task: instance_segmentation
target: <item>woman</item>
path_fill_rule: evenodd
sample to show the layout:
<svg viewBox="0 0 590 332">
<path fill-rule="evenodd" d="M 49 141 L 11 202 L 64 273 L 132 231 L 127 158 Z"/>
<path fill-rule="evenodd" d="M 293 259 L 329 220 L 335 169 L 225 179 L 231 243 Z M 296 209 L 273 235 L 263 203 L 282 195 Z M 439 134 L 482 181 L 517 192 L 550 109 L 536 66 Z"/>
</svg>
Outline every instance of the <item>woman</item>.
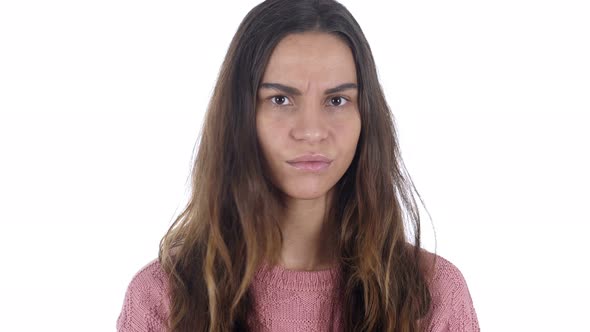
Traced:
<svg viewBox="0 0 590 332">
<path fill-rule="evenodd" d="M 402 164 L 392 117 L 379 84 L 371 50 L 357 22 L 343 6 L 333 0 L 267 0 L 250 11 L 240 25 L 227 53 L 206 116 L 201 140 L 194 168 L 191 200 L 160 243 L 159 257 L 139 271 L 130 283 L 117 326 L 122 331 L 478 331 L 478 322 L 465 280 L 453 264 L 420 248 L 419 214 L 413 196 L 413 185 Z"/>
</svg>

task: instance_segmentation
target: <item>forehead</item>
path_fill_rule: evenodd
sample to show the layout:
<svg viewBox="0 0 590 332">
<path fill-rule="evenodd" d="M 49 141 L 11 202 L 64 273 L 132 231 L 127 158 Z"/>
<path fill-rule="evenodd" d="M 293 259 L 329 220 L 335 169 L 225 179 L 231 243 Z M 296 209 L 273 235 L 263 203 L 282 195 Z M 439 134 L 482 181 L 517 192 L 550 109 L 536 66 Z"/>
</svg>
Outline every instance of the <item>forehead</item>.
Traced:
<svg viewBox="0 0 590 332">
<path fill-rule="evenodd" d="M 356 68 L 351 50 L 343 40 L 333 34 L 317 32 L 307 32 L 288 35 L 279 42 L 272 53 L 263 76 L 263 81 L 291 82 L 295 84 L 305 84 L 316 83 L 322 85 L 331 85 L 344 82 L 356 82 Z"/>
</svg>

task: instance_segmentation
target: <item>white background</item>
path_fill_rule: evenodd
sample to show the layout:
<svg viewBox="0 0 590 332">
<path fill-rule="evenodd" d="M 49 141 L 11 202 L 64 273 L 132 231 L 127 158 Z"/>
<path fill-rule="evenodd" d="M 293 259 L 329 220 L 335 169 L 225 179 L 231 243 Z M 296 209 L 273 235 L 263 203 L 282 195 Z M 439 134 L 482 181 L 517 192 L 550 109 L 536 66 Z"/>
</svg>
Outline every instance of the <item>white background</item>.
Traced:
<svg viewBox="0 0 590 332">
<path fill-rule="evenodd" d="M 259 1 L 43 1 L 15 1 L 0 1 L 0 251 L 2 255 L 0 290 L 0 331 L 114 331 L 126 288 L 135 272 L 157 255 L 158 243 L 186 200 L 189 168 L 201 123 L 222 59 L 242 17 Z M 343 1 L 361 25 L 374 52 L 380 78 L 397 122 L 404 159 L 433 219 L 438 241 L 437 253 L 456 264 L 466 277 L 483 331 L 587 331 L 589 287 L 588 256 L 589 191 L 590 39 L 590 11 L 587 1 L 534 1 L 514 0 L 478 1 Z M 433 231 L 427 215 L 423 215 L 425 248 L 434 250 Z"/>
</svg>

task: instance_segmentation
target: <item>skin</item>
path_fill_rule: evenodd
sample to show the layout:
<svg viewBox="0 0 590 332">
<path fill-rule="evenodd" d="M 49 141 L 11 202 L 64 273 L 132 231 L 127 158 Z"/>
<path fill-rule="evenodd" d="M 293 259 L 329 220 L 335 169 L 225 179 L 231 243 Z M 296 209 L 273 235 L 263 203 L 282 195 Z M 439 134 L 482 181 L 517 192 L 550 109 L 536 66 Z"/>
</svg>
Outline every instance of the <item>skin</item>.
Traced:
<svg viewBox="0 0 590 332">
<path fill-rule="evenodd" d="M 287 35 L 275 48 L 266 67 L 258 93 L 256 118 L 257 134 L 265 158 L 270 168 L 273 182 L 285 195 L 288 207 L 281 222 L 284 239 L 280 264 L 289 269 L 304 270 L 317 270 L 330 267 L 334 256 L 329 236 L 335 232 L 325 225 L 323 217 L 332 195 L 332 189 L 348 168 L 354 156 L 360 134 L 361 124 L 357 101 L 358 95 L 356 69 L 351 50 L 342 40 L 331 34 L 314 32 Z M 319 172 L 301 171 L 286 162 L 299 156 L 310 153 L 323 155 L 332 160 L 328 168 Z M 271 84 L 278 84 L 296 89 L 298 92 L 278 86 Z M 344 88 L 339 91 L 325 91 L 339 86 Z"/>
</svg>

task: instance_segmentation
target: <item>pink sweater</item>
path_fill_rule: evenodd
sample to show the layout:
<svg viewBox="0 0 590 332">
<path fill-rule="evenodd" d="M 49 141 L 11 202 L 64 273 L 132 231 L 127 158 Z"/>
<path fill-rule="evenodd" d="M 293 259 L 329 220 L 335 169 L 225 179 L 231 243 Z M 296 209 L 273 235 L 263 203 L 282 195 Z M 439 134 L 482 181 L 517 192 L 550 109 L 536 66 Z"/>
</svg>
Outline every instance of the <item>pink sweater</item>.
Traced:
<svg viewBox="0 0 590 332">
<path fill-rule="evenodd" d="M 336 318 L 332 320 L 330 314 L 332 306 L 340 307 L 331 299 L 330 292 L 336 282 L 336 269 L 316 271 L 300 271 L 288 270 L 280 266 L 274 266 L 267 270 L 259 269 L 251 286 L 254 313 L 249 322 L 252 331 L 293 332 L 314 332 L 327 331 L 330 321 L 334 322 L 337 331 L 340 326 L 339 311 L 336 311 Z M 444 258 L 438 256 L 434 277 L 429 285 L 432 296 L 431 313 L 425 318 L 428 327 L 425 331 L 434 332 L 471 332 L 480 331 L 477 317 L 466 282 L 458 268 Z M 122 332 L 134 332 L 145 331 L 156 332 L 165 331 L 165 324 L 169 310 L 167 295 L 166 276 L 158 260 L 153 260 L 136 273 L 128 287 L 121 312 L 117 321 L 117 331 Z"/>
</svg>

